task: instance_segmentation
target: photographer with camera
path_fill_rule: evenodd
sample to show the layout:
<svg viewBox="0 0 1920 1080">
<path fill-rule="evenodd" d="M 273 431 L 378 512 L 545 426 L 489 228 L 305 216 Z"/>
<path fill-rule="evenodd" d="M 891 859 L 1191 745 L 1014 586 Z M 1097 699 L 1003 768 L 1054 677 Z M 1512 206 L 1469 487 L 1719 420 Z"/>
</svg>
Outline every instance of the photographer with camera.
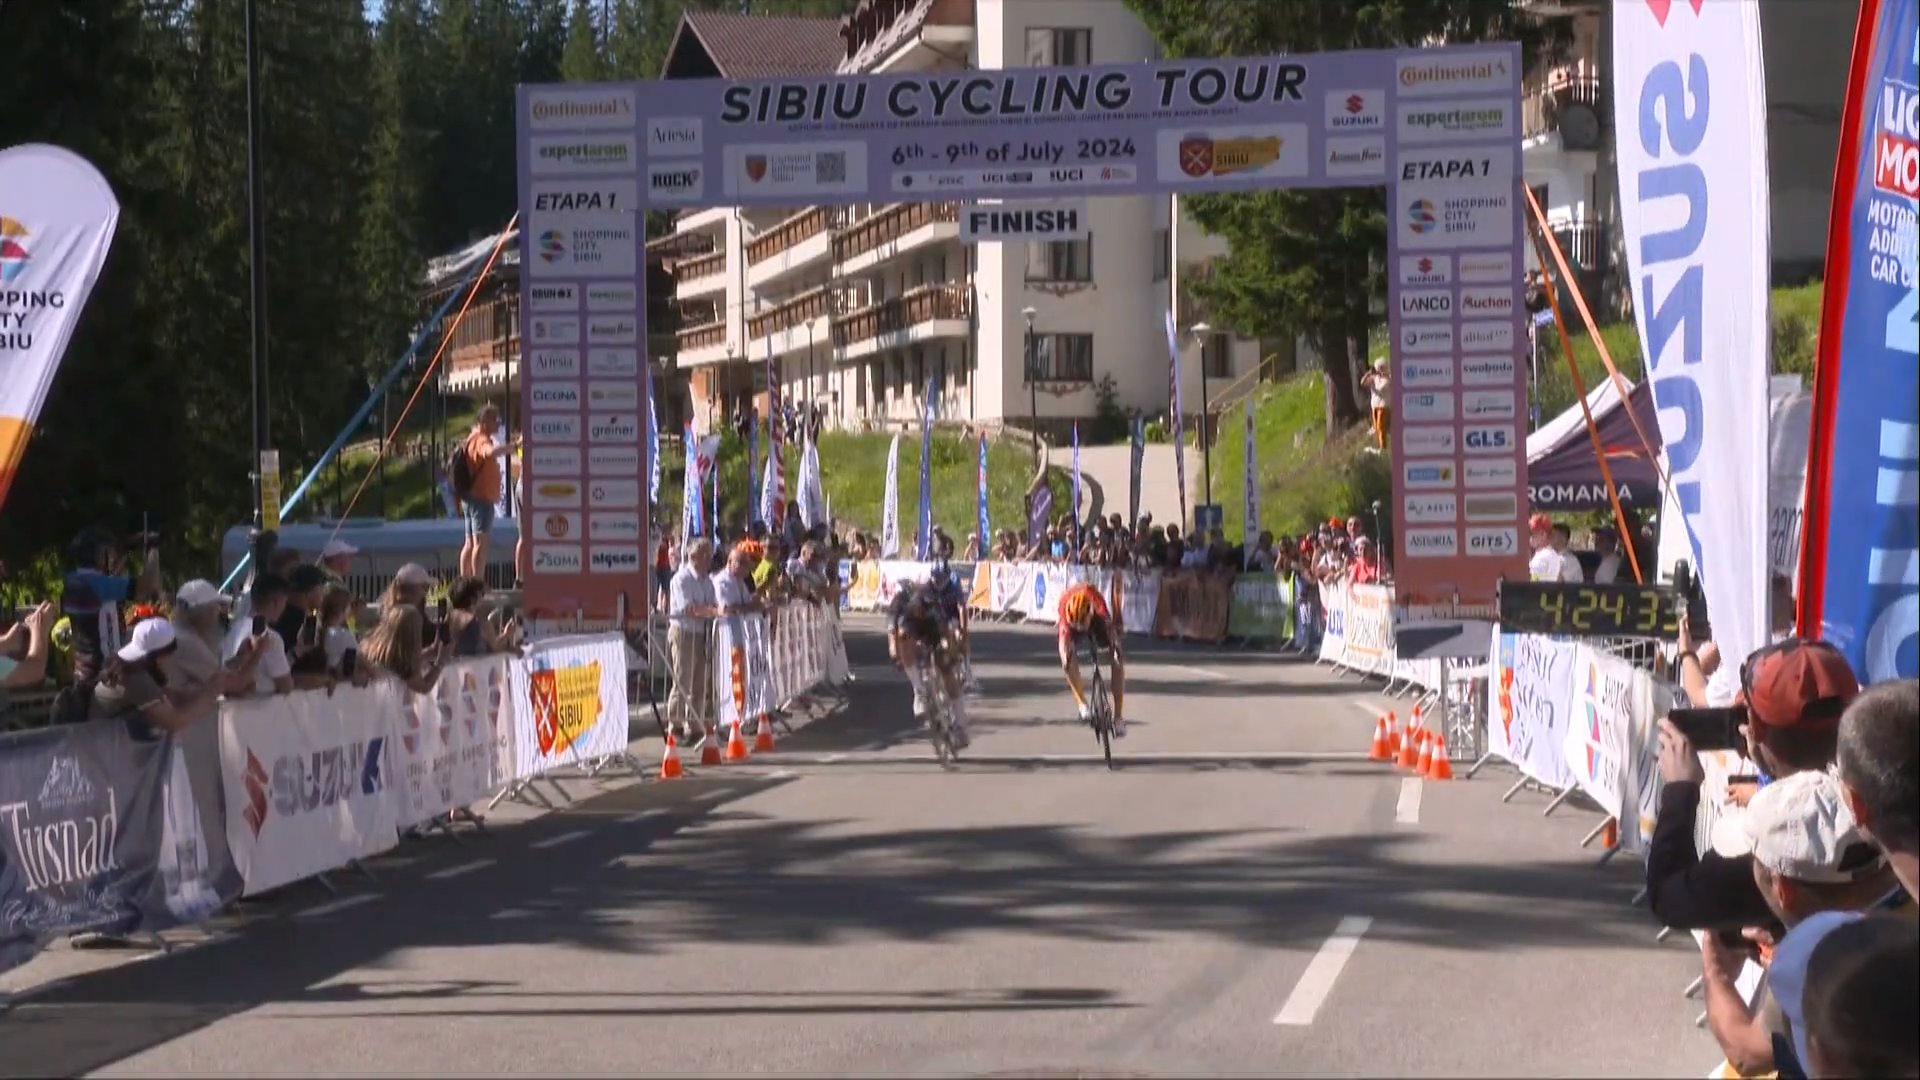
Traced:
<svg viewBox="0 0 1920 1080">
<path fill-rule="evenodd" d="M 1668 718 L 1660 722 L 1659 769 L 1662 781 L 1658 812 L 1648 852 L 1645 878 L 1650 908 L 1664 925 L 1677 929 L 1738 929 L 1773 925 L 1774 915 L 1753 879 L 1751 853 L 1738 845 L 1697 853 L 1695 834 L 1704 771 L 1692 741 Z M 1792 638 L 1755 651 L 1740 668 L 1741 689 L 1734 706 L 1750 757 L 1763 772 L 1755 781 L 1758 788 L 1798 773 L 1824 770 L 1834 764 L 1840 716 L 1861 690 L 1844 656 L 1829 643 Z"/>
</svg>

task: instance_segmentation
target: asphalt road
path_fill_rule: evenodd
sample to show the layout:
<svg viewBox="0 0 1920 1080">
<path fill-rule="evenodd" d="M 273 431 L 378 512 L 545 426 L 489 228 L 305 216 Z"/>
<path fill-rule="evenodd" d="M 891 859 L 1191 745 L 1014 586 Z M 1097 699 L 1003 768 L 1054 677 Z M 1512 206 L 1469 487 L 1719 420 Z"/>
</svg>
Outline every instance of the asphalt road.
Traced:
<svg viewBox="0 0 1920 1080">
<path fill-rule="evenodd" d="M 975 743 L 959 770 L 943 773 L 910 725 L 905 680 L 887 669 L 876 623 L 856 620 L 849 638 L 859 684 L 765 757 L 669 783 L 562 781 L 571 802 L 550 813 L 503 805 L 487 835 L 409 843 L 328 894 L 306 883 L 155 956 L 52 950 L 0 980 L 16 997 L 0 1018 L 0 1075 L 701 1074 L 1156 1076 L 1205 1074 L 1522 1075 L 1700 1075 L 1719 1056 L 1680 992 L 1698 968 L 1691 945 L 1656 943 L 1627 859 L 1601 869 L 1577 843 L 1597 818 L 1572 806 L 1542 818 L 1543 797 L 1526 792 L 1501 805 L 1511 774 L 1408 787 L 1397 772 L 1363 760 L 1377 699 L 1369 687 L 1298 660 L 1140 642 L 1131 647 L 1130 737 L 1115 746 L 1122 768 L 1108 773 L 1087 730 L 1071 720 L 1048 630 L 981 626 L 974 646 L 985 695 L 975 708 Z"/>
</svg>

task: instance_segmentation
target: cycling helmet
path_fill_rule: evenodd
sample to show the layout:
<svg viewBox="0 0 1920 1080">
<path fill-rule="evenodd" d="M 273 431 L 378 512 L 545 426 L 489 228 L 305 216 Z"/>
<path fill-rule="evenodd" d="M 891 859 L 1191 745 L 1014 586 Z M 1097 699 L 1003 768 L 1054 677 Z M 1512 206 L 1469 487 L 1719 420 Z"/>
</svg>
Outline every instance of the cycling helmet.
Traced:
<svg viewBox="0 0 1920 1080">
<path fill-rule="evenodd" d="M 1090 622 L 1093 614 L 1093 604 L 1088 594 L 1083 590 L 1074 590 L 1068 594 L 1064 602 L 1062 614 L 1066 622 L 1076 630 L 1085 629 Z"/>
<path fill-rule="evenodd" d="M 941 559 L 934 562 L 930 571 L 928 580 L 930 585 L 937 590 L 944 590 L 951 584 L 952 578 L 950 566 L 945 560 Z"/>
</svg>

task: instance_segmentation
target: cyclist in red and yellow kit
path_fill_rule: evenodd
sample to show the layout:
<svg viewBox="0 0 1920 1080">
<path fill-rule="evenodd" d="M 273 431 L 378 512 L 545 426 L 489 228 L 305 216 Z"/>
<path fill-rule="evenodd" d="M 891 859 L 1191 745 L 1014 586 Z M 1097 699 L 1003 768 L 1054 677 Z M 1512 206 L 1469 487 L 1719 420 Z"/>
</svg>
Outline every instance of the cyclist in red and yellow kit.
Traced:
<svg viewBox="0 0 1920 1080">
<path fill-rule="evenodd" d="M 1088 640 L 1094 648 L 1106 650 L 1110 658 L 1113 707 L 1112 735 L 1117 738 L 1125 736 L 1124 707 L 1124 659 L 1120 643 L 1121 635 L 1100 592 L 1089 584 L 1072 585 L 1061 597 L 1057 621 L 1059 656 L 1082 720 L 1091 720 L 1091 709 L 1087 701 L 1078 664 L 1078 643 Z"/>
</svg>

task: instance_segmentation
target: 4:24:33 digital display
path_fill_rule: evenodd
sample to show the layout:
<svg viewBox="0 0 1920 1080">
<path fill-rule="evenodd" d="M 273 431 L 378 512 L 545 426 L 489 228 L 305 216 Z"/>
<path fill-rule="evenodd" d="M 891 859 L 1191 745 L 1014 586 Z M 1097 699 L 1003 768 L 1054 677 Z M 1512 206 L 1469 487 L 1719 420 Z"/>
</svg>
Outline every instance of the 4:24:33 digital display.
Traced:
<svg viewBox="0 0 1920 1080">
<path fill-rule="evenodd" d="M 1629 584 L 1596 585 L 1555 582 L 1502 582 L 1499 607 L 1501 625 L 1507 631 L 1585 637 L 1640 637 L 1670 640 L 1677 637 L 1680 617 L 1688 603 L 1681 591 L 1665 586 Z"/>
</svg>

